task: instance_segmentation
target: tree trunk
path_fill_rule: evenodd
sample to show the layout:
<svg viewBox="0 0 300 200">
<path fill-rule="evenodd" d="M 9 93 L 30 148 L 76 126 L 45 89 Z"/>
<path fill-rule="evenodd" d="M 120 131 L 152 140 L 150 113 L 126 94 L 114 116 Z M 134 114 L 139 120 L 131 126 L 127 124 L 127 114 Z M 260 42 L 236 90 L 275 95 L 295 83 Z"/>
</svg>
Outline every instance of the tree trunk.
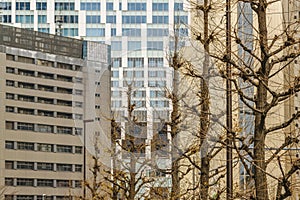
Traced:
<svg viewBox="0 0 300 200">
<path fill-rule="evenodd" d="M 268 190 L 266 174 L 265 151 L 265 123 L 266 117 L 264 112 L 256 112 L 255 117 L 254 143 L 254 167 L 255 171 L 254 175 L 256 195 L 256 200 L 268 200 Z M 259 29 L 260 49 L 261 53 L 261 67 L 260 71 L 261 77 L 257 91 L 257 95 L 256 108 L 260 111 L 264 111 L 267 104 L 267 95 L 268 77 L 270 72 L 269 57 L 268 38 L 267 25 L 266 10 L 267 4 L 265 0 L 259 0 L 259 3 L 257 7 L 257 10 Z"/>
</svg>

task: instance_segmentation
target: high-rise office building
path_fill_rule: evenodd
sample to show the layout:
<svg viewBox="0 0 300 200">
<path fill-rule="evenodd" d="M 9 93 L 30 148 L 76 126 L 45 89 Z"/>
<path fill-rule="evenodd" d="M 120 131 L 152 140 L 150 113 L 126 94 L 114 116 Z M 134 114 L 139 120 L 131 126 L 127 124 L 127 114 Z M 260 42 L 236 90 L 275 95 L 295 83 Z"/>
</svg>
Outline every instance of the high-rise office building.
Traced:
<svg viewBox="0 0 300 200">
<path fill-rule="evenodd" d="M 107 133 L 108 141 L 110 136 L 110 122 L 105 121 L 102 116 L 110 115 L 110 90 L 109 86 L 110 74 L 108 63 L 109 49 L 107 45 L 31 31 L 8 26 L 0 25 L 0 102 L 1 108 L 0 141 L 0 173 L 1 199 L 10 200 L 44 200 L 48 199 L 55 200 L 69 199 L 69 197 L 82 195 L 82 183 L 85 166 L 88 162 L 89 154 L 85 154 L 84 147 L 91 150 L 90 139 L 94 134 L 89 127 L 85 128 L 85 123 L 94 121 L 97 126 L 93 126 L 93 131 L 103 131 Z M 105 157 L 104 150 L 100 149 L 98 153 Z"/>
</svg>

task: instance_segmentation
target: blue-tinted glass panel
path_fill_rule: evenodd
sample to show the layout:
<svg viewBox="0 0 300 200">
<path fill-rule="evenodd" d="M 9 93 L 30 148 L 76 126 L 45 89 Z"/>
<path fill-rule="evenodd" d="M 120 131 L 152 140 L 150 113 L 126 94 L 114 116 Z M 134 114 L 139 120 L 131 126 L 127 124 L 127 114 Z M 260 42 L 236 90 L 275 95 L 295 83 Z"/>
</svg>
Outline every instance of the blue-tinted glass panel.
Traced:
<svg viewBox="0 0 300 200">
<path fill-rule="evenodd" d="M 147 36 L 150 37 L 160 37 L 167 36 L 169 35 L 169 31 L 168 29 L 152 28 L 148 28 L 147 31 Z"/>
<path fill-rule="evenodd" d="M 86 23 L 94 24 L 102 22 L 101 21 L 101 17 L 96 15 L 87 15 L 86 18 Z"/>
<path fill-rule="evenodd" d="M 47 16 L 45 15 L 38 15 L 38 23 L 47 23 Z"/>
<path fill-rule="evenodd" d="M 108 11 L 112 11 L 113 9 L 113 2 L 107 2 L 106 5 L 106 10 Z"/>
<path fill-rule="evenodd" d="M 133 24 L 146 23 L 146 16 L 122 16 L 122 23 L 125 24 Z"/>
<path fill-rule="evenodd" d="M 0 8 L 2 8 L 2 10 L 11 10 L 11 2 L 0 2 Z"/>
<path fill-rule="evenodd" d="M 105 29 L 103 28 L 87 28 L 86 31 L 86 36 L 97 37 L 97 36 L 100 37 L 104 37 L 105 35 Z"/>
<path fill-rule="evenodd" d="M 176 23 L 184 24 L 188 24 L 188 16 L 174 16 L 174 23 L 175 23 L 178 24 Z"/>
<path fill-rule="evenodd" d="M 107 15 L 106 18 L 106 23 L 111 23 L 115 24 L 116 22 L 116 16 L 114 15 Z"/>
<path fill-rule="evenodd" d="M 30 10 L 30 2 L 16 2 L 16 10 Z"/>
<path fill-rule="evenodd" d="M 112 41 L 111 44 L 111 50 L 114 51 L 122 51 L 122 42 L 120 41 Z"/>
<path fill-rule="evenodd" d="M 78 28 L 64 28 L 62 31 L 62 35 L 65 36 L 78 36 Z"/>
<path fill-rule="evenodd" d="M 2 15 L 2 22 L 5 23 L 11 23 L 11 15 Z"/>
<path fill-rule="evenodd" d="M 174 11 L 183 11 L 183 3 L 175 3 L 174 6 Z"/>
<path fill-rule="evenodd" d="M 133 28 L 123 28 L 122 31 L 122 36 L 127 36 L 136 37 L 140 37 L 141 35 L 141 29 Z"/>
<path fill-rule="evenodd" d="M 128 10 L 131 11 L 146 11 L 146 3 L 142 3 L 138 2 L 139 3 L 128 3 Z"/>
<path fill-rule="evenodd" d="M 167 16 L 153 16 L 152 19 L 152 23 L 155 24 L 168 24 L 169 22 L 169 17 Z"/>
<path fill-rule="evenodd" d="M 163 42 L 161 41 L 148 41 L 147 44 L 147 49 L 150 50 L 163 50 Z"/>
<path fill-rule="evenodd" d="M 38 28 L 39 33 L 40 32 L 49 33 L 50 29 L 49 31 L 49 28 Z"/>
<path fill-rule="evenodd" d="M 36 10 L 47 10 L 47 3 L 45 2 L 36 2 Z"/>
<path fill-rule="evenodd" d="M 167 3 L 153 3 L 152 6 L 152 11 L 168 11 L 169 9 L 169 4 Z"/>
<path fill-rule="evenodd" d="M 141 42 L 139 41 L 128 41 L 128 51 L 134 51 L 141 50 Z"/>
<path fill-rule="evenodd" d="M 34 16 L 32 15 L 16 15 L 16 23 L 17 23 L 32 24 L 34 21 Z"/>
<path fill-rule="evenodd" d="M 56 21 L 58 20 L 62 22 L 63 23 L 78 23 L 78 16 L 74 15 L 65 15 L 61 16 L 57 15 L 58 16 L 55 16 Z"/>
<path fill-rule="evenodd" d="M 82 2 L 80 5 L 80 9 L 83 10 L 93 10 L 100 11 L 101 8 L 100 3 L 101 2 Z"/>
<path fill-rule="evenodd" d="M 68 2 L 56 2 L 55 5 L 55 10 L 74 10 L 75 8 L 75 7 L 74 3 Z"/>
<path fill-rule="evenodd" d="M 116 28 L 111 28 L 111 36 L 116 36 Z"/>
</svg>

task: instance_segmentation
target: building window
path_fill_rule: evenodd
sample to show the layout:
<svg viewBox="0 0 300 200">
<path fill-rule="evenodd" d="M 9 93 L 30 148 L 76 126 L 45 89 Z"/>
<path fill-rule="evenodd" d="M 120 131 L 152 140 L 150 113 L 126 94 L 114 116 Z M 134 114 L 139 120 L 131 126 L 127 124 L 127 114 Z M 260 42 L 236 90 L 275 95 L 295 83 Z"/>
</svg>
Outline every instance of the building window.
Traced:
<svg viewBox="0 0 300 200">
<path fill-rule="evenodd" d="M 164 71 L 148 71 L 148 77 L 157 78 L 165 78 L 166 76 L 166 72 Z"/>
<path fill-rule="evenodd" d="M 16 2 L 16 10 L 30 10 L 30 2 Z"/>
<path fill-rule="evenodd" d="M 118 78 L 119 76 L 119 71 L 114 71 L 110 72 L 112 73 L 112 78 Z"/>
<path fill-rule="evenodd" d="M 2 6 L 2 10 L 11 10 L 11 2 L 1 2 L 0 5 L 1 8 Z"/>
<path fill-rule="evenodd" d="M 71 172 L 72 170 L 72 164 L 57 164 L 57 171 L 67 171 Z"/>
<path fill-rule="evenodd" d="M 63 36 L 78 36 L 78 28 L 63 28 L 62 33 Z M 78 23 L 77 21 L 76 23 Z"/>
<path fill-rule="evenodd" d="M 19 108 L 17 109 L 18 111 L 17 112 L 21 114 L 34 115 L 34 109 L 23 108 Z"/>
<path fill-rule="evenodd" d="M 5 169 L 13 169 L 14 167 L 14 162 L 12 161 L 5 161 Z"/>
<path fill-rule="evenodd" d="M 37 169 L 39 170 L 52 171 L 53 169 L 53 164 L 51 163 L 37 163 Z"/>
<path fill-rule="evenodd" d="M 83 95 L 83 91 L 81 90 L 79 90 L 75 89 L 75 95 Z"/>
<path fill-rule="evenodd" d="M 147 50 L 163 50 L 163 42 L 161 41 L 148 41 L 147 44 Z"/>
<path fill-rule="evenodd" d="M 14 107 L 8 106 L 6 106 L 6 112 L 14 112 Z"/>
<path fill-rule="evenodd" d="M 144 58 L 128 58 L 128 68 L 139 68 L 144 67 Z"/>
<path fill-rule="evenodd" d="M 75 82 L 78 83 L 83 83 L 83 78 L 79 77 L 75 77 Z"/>
<path fill-rule="evenodd" d="M 51 144 L 45 144 L 40 143 L 37 145 L 37 149 L 38 151 L 47 152 L 53 152 L 53 145 Z"/>
<path fill-rule="evenodd" d="M 101 23 L 101 16 L 99 15 L 87 15 L 86 18 L 86 23 L 89 24 L 97 24 Z"/>
<path fill-rule="evenodd" d="M 75 168 L 75 172 L 82 172 L 82 165 L 77 165 L 76 163 Z"/>
<path fill-rule="evenodd" d="M 33 24 L 34 20 L 34 16 L 32 15 L 16 15 L 16 23 L 29 24 Z"/>
<path fill-rule="evenodd" d="M 5 148 L 8 149 L 14 149 L 14 142 L 12 141 L 5 141 Z"/>
<path fill-rule="evenodd" d="M 57 180 L 57 185 L 58 189 L 60 187 L 70 187 L 71 185 L 69 180 Z"/>
<path fill-rule="evenodd" d="M 17 127 L 18 130 L 25 130 L 34 131 L 34 124 L 32 123 L 26 123 L 18 122 Z"/>
<path fill-rule="evenodd" d="M 18 100 L 23 101 L 30 102 L 34 102 L 34 97 L 33 96 L 19 95 L 18 96 Z"/>
<path fill-rule="evenodd" d="M 41 116 L 53 117 L 54 116 L 54 112 L 53 111 L 39 110 L 38 111 L 38 115 Z M 41 129 L 45 128 L 46 128 L 46 127 L 42 125 L 39 125 L 37 126 L 43 128 Z M 41 130 L 39 131 L 43 132 L 43 130 Z"/>
<path fill-rule="evenodd" d="M 75 107 L 80 107 L 80 109 L 83 105 L 83 103 L 81 102 L 75 102 Z"/>
<path fill-rule="evenodd" d="M 81 114 L 75 114 L 75 117 L 74 118 L 78 120 L 82 120 L 83 119 L 83 115 Z"/>
<path fill-rule="evenodd" d="M 32 162 L 26 162 L 18 161 L 17 164 L 17 169 L 18 169 L 33 170 L 34 168 L 34 163 Z"/>
<path fill-rule="evenodd" d="M 169 17 L 167 16 L 152 16 L 152 23 L 155 24 L 168 24 L 169 22 Z"/>
<path fill-rule="evenodd" d="M 116 28 L 111 28 L 111 36 L 116 36 Z"/>
<path fill-rule="evenodd" d="M 17 186 L 33 186 L 34 182 L 34 179 L 29 179 L 21 178 L 17 178 Z"/>
<path fill-rule="evenodd" d="M 100 109 L 100 105 L 95 105 L 95 109 Z"/>
<path fill-rule="evenodd" d="M 6 121 L 5 124 L 5 128 L 9 130 L 13 130 L 14 128 L 14 122 L 10 121 Z"/>
<path fill-rule="evenodd" d="M 113 9 L 113 2 L 107 2 L 106 5 L 106 10 L 108 11 L 112 11 Z"/>
<path fill-rule="evenodd" d="M 73 82 L 73 78 L 71 76 L 57 75 L 57 80 L 62 81 L 69 82 Z"/>
<path fill-rule="evenodd" d="M 135 28 L 123 28 L 122 31 L 122 36 L 138 37 L 142 36 L 141 35 L 141 29 Z"/>
<path fill-rule="evenodd" d="M 95 97 L 100 97 L 100 93 L 95 93 Z"/>
<path fill-rule="evenodd" d="M 80 10 L 85 10 L 92 11 L 90 10 L 100 11 L 101 9 L 100 2 L 81 2 L 80 6 Z"/>
<path fill-rule="evenodd" d="M 38 23 L 41 24 L 42 23 L 43 24 L 47 23 L 47 16 L 45 15 L 38 15 Z"/>
<path fill-rule="evenodd" d="M 117 81 L 111 81 L 111 86 L 114 87 L 119 87 L 119 82 Z"/>
<path fill-rule="evenodd" d="M 15 73 L 15 69 L 11 67 L 6 67 L 6 73 Z"/>
<path fill-rule="evenodd" d="M 163 58 L 148 58 L 148 67 L 163 67 Z"/>
<path fill-rule="evenodd" d="M 49 125 L 38 124 L 37 126 L 37 130 L 38 132 L 49 133 L 53 133 L 53 126 Z"/>
<path fill-rule="evenodd" d="M 74 10 L 75 8 L 75 4 L 71 2 L 56 2 L 55 5 L 55 10 L 61 11 L 62 10 Z"/>
<path fill-rule="evenodd" d="M 52 99 L 46 98 L 38 97 L 38 101 L 36 102 L 40 103 L 49 104 L 54 104 L 54 100 Z M 43 115 L 43 113 L 39 114 L 42 115 Z"/>
<path fill-rule="evenodd" d="M 71 107 L 72 105 L 72 101 L 62 100 L 58 99 L 60 100 L 57 100 L 57 105 L 66 106 L 67 106 Z M 67 91 L 68 95 L 70 93 L 68 92 L 72 92 L 70 88 L 70 91 Z M 61 93 L 63 93 L 67 92 L 65 91 L 63 92 Z"/>
<path fill-rule="evenodd" d="M 82 154 L 82 147 L 80 146 L 75 146 L 75 153 L 78 154 Z"/>
<path fill-rule="evenodd" d="M 183 3 L 175 3 L 174 6 L 174 11 L 183 11 Z"/>
<path fill-rule="evenodd" d="M 34 89 L 34 84 L 32 83 L 18 82 L 18 87 L 21 88 L 30 89 Z"/>
<path fill-rule="evenodd" d="M 152 3 L 152 11 L 168 11 L 169 10 L 169 6 L 168 3 Z"/>
<path fill-rule="evenodd" d="M 63 88 L 57 87 L 57 92 L 60 93 L 68 94 L 72 94 L 72 89 L 67 88 Z"/>
<path fill-rule="evenodd" d="M 146 23 L 146 16 L 140 16 L 136 15 L 138 16 L 122 16 L 122 23 L 125 24 L 135 24 Z"/>
<path fill-rule="evenodd" d="M 75 180 L 74 185 L 75 188 L 81 188 L 82 186 L 82 184 L 80 180 Z"/>
<path fill-rule="evenodd" d="M 71 135 L 72 133 L 72 127 L 64 127 L 58 126 L 57 129 L 57 133 L 60 134 L 66 134 Z"/>
<path fill-rule="evenodd" d="M 47 10 L 47 2 L 36 2 L 36 10 Z"/>
<path fill-rule="evenodd" d="M 72 119 L 72 114 L 70 113 L 57 112 L 57 118 L 63 118 L 68 119 Z"/>
<path fill-rule="evenodd" d="M 128 51 L 134 51 L 141 50 L 141 41 L 128 41 Z"/>
<path fill-rule="evenodd" d="M 75 128 L 75 135 L 82 135 L 83 129 L 81 128 Z"/>
<path fill-rule="evenodd" d="M 146 3 L 141 3 L 137 2 L 139 3 L 128 3 L 128 10 L 131 11 L 146 11 Z"/>
<path fill-rule="evenodd" d="M 72 146 L 61 145 L 57 145 L 57 152 L 64 153 L 72 153 Z"/>
<path fill-rule="evenodd" d="M 14 81 L 10 80 L 6 80 L 6 86 L 14 86 Z"/>
<path fill-rule="evenodd" d="M 14 183 L 13 179 L 14 178 L 5 178 L 5 186 L 13 186 L 13 181 Z"/>
<path fill-rule="evenodd" d="M 54 181 L 50 179 L 37 179 L 37 186 L 42 187 L 53 187 L 53 183 Z"/>
<path fill-rule="evenodd" d="M 117 68 L 122 67 L 122 58 L 113 58 L 112 61 L 112 66 L 113 68 Z"/>
<path fill-rule="evenodd" d="M 10 93 L 6 93 L 6 99 L 14 99 L 14 94 Z"/>
<path fill-rule="evenodd" d="M 86 28 L 86 36 L 95 37 L 104 37 L 105 35 L 105 28 Z"/>
<path fill-rule="evenodd" d="M 18 142 L 17 145 L 17 149 L 22 150 L 34 150 L 34 143 L 24 142 Z"/>
<path fill-rule="evenodd" d="M 158 37 L 169 36 L 169 31 L 168 29 L 156 28 L 148 28 L 147 31 L 147 36 L 150 37 Z"/>
<path fill-rule="evenodd" d="M 107 15 L 106 18 L 106 23 L 109 23 L 116 24 L 116 16 L 114 15 Z"/>
<path fill-rule="evenodd" d="M 12 19 L 11 15 L 2 15 L 2 22 L 5 23 L 12 23 Z"/>
<path fill-rule="evenodd" d="M 112 41 L 111 44 L 111 50 L 114 51 L 122 51 L 122 42 L 120 41 Z"/>
<path fill-rule="evenodd" d="M 188 16 L 174 16 L 174 23 L 177 24 L 187 24 L 188 22 Z"/>
</svg>

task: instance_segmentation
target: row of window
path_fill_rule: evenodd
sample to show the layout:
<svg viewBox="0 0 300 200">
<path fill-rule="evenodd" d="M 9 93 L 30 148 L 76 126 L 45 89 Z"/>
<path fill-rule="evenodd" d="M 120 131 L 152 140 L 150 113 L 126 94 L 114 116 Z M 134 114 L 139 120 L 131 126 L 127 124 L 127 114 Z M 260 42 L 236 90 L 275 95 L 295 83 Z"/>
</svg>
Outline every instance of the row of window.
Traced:
<svg viewBox="0 0 300 200">
<path fill-rule="evenodd" d="M 20 161 L 10 161 L 6 160 L 5 163 L 5 169 L 13 169 L 30 170 L 34 170 L 51 171 L 55 171 L 74 172 L 82 172 L 82 165 L 78 164 L 74 164 L 56 163 L 36 162 Z"/>
<path fill-rule="evenodd" d="M 83 115 L 81 114 L 75 114 L 63 112 L 58 112 L 47 110 L 39 110 L 41 109 L 36 110 L 31 108 L 15 107 L 11 106 L 6 106 L 6 112 L 22 114 L 30 115 L 34 115 L 50 117 L 55 117 L 59 118 L 81 120 L 83 119 Z"/>
<path fill-rule="evenodd" d="M 101 6 L 99 2 L 82 2 L 80 5 L 80 10 L 90 10 L 99 11 L 101 10 Z M 75 10 L 75 3 L 71 2 L 55 2 L 55 10 L 61 11 L 62 10 Z M 128 2 L 127 7 L 129 11 L 146 11 L 146 3 L 142 3 L 138 2 L 136 3 L 129 3 Z M 169 4 L 167 3 L 153 3 L 152 6 L 152 11 L 168 11 L 169 9 Z M 16 10 L 30 10 L 30 2 L 16 2 Z M 45 2 L 36 2 L 36 9 L 39 10 L 47 10 L 47 3 Z M 5 10 L 10 10 L 12 9 L 11 2 L 4 2 L 6 3 L 1 3 L 2 8 Z M 174 10 L 177 11 L 182 11 L 183 9 L 183 3 L 174 3 Z M 107 2 L 106 5 L 106 10 L 110 11 L 113 10 L 113 2 Z M 119 10 L 123 9 L 122 8 L 121 2 L 119 5 Z"/>
<path fill-rule="evenodd" d="M 8 149 L 22 150 L 29 151 L 33 151 L 50 152 L 65 153 L 69 153 L 82 154 L 82 147 L 80 146 L 63 145 L 49 144 L 41 143 L 25 142 L 7 141 L 5 141 L 5 148 Z"/>
<path fill-rule="evenodd" d="M 134 87 L 145 87 L 144 85 L 144 81 L 139 81 L 133 80 L 127 79 L 129 80 L 124 80 L 123 82 L 123 86 L 126 87 L 130 85 Z M 152 80 L 148 81 L 148 87 L 157 87 L 161 88 L 166 87 L 166 81 L 156 80 Z M 114 87 L 119 87 L 119 81 L 111 81 L 111 86 Z"/>
<path fill-rule="evenodd" d="M 63 69 L 77 71 L 82 71 L 82 66 L 74 65 L 65 63 L 50 61 L 49 60 L 37 59 L 31 57 L 17 56 L 10 54 L 6 54 L 6 60 L 8 60 L 25 63 L 29 64 L 33 64 L 45 66 L 50 67 L 54 67 L 59 69 Z"/>
<path fill-rule="evenodd" d="M 79 108 L 83 107 L 83 103 L 81 102 L 74 101 L 76 102 L 74 102 L 66 100 L 56 99 L 50 98 L 38 97 L 26 95 L 16 94 L 10 93 L 6 93 L 6 99 L 19 100 L 17 101 L 33 102 L 37 103 L 52 104 L 62 106 L 75 107 L 79 107 Z"/>
<path fill-rule="evenodd" d="M 148 41 L 147 44 L 147 50 L 163 50 L 163 41 Z M 141 50 L 141 41 L 128 41 L 127 46 L 127 50 L 130 51 L 134 51 Z M 112 41 L 111 44 L 111 49 L 114 51 L 122 51 L 122 42 L 120 41 Z"/>
<path fill-rule="evenodd" d="M 21 69 L 10 67 L 6 67 L 6 73 L 18 74 L 19 75 L 37 77 L 47 79 L 57 80 L 61 81 L 70 82 L 83 83 L 83 78 L 79 77 L 74 77 L 74 80 L 72 76 L 68 76 L 59 74 L 55 74 L 43 72 L 41 72 L 30 70 Z"/>
<path fill-rule="evenodd" d="M 5 185 L 8 186 L 26 186 L 45 187 L 56 187 L 81 188 L 81 180 L 65 180 L 47 179 L 42 179 L 24 178 L 11 178 L 7 177 L 6 179 L 5 177 Z"/>
<path fill-rule="evenodd" d="M 157 100 L 153 100 L 153 101 L 151 100 L 150 102 L 150 106 L 156 108 L 165 108 L 169 107 L 169 101 Z M 146 107 L 146 101 L 137 100 L 133 100 L 132 102 L 137 108 L 142 107 Z M 112 107 L 114 108 L 118 108 L 122 107 L 122 104 L 121 100 L 113 100 L 112 103 Z"/>
<path fill-rule="evenodd" d="M 128 63 L 127 61 L 128 67 L 129 68 L 140 68 L 144 67 L 144 58 L 128 58 Z M 148 58 L 148 67 L 153 68 L 159 67 L 163 67 L 163 58 Z M 122 67 L 122 58 L 113 58 L 112 61 L 112 66 L 113 68 L 117 68 Z"/>
<path fill-rule="evenodd" d="M 150 97 L 153 98 L 161 98 L 166 97 L 166 91 L 158 90 L 151 90 L 150 93 Z M 134 91 L 132 96 L 135 98 L 144 97 L 146 97 L 146 91 Z M 112 91 L 111 94 L 112 97 L 117 98 L 121 98 L 122 96 L 122 92 L 120 91 Z"/>
<path fill-rule="evenodd" d="M 33 131 L 45 133 L 53 133 L 71 135 L 82 135 L 82 128 L 77 128 L 61 126 L 57 126 L 44 124 L 39 124 L 20 122 L 6 121 L 6 129 L 10 130 L 14 130 Z"/>
<path fill-rule="evenodd" d="M 10 80 L 6 80 L 6 86 L 13 87 L 23 88 L 28 89 L 34 89 L 49 92 L 54 92 L 66 94 L 81 95 L 83 95 L 83 90 L 69 88 L 65 88 L 53 86 L 36 84 L 27 82 L 21 82 Z"/>
</svg>

